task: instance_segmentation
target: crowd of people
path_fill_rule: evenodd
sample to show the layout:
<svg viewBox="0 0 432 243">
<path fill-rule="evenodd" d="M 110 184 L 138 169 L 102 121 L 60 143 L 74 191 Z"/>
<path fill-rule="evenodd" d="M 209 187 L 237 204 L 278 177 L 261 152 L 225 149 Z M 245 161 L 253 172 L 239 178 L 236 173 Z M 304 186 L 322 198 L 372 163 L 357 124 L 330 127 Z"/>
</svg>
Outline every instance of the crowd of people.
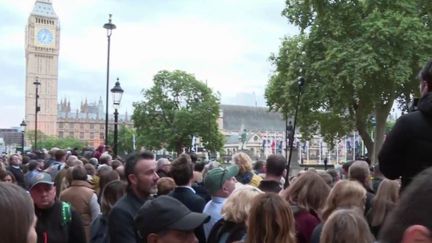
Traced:
<svg viewBox="0 0 432 243">
<path fill-rule="evenodd" d="M 365 161 L 353 161 L 340 168 L 326 171 L 313 169 L 303 170 L 291 178 L 287 188 L 283 188 L 286 169 L 286 159 L 280 155 L 271 155 L 258 167 L 245 152 L 234 154 L 232 164 L 222 165 L 216 162 L 204 163 L 197 161 L 196 155 L 182 154 L 173 161 L 163 158 L 156 161 L 153 153 L 147 152 L 132 153 L 124 160 L 113 160 L 109 153 L 102 153 L 99 158 L 73 155 L 61 149 L 54 148 L 43 158 L 31 158 L 14 153 L 1 163 L 0 176 L 0 226 L 4 242 L 52 243 L 69 242 L 73 243 L 106 242 L 116 243 L 125 242 L 191 242 L 226 243 L 230 242 L 263 243 L 283 242 L 292 243 L 331 243 L 356 242 L 361 243 L 384 242 L 431 242 L 432 221 L 427 213 L 432 199 L 428 190 L 432 187 L 432 169 L 427 169 L 414 179 L 400 197 L 400 180 L 390 180 L 382 176 L 378 167 L 372 167 Z M 25 228 L 27 234 L 22 233 Z"/>
<path fill-rule="evenodd" d="M 432 60 L 420 72 L 420 91 L 422 95 L 418 105 L 418 110 L 401 117 L 387 137 L 379 154 L 379 166 L 372 166 L 366 161 L 358 160 L 345 163 L 340 169 L 320 170 L 302 170 L 285 184 L 286 160 L 282 155 L 271 155 L 264 161 L 253 161 L 246 153 L 240 152 L 233 155 L 231 164 L 227 165 L 211 162 L 205 165 L 197 160 L 196 154 L 182 154 L 172 161 L 163 157 L 156 161 L 154 154 L 146 151 L 132 153 L 125 160 L 115 159 L 101 146 L 93 153 L 80 153 L 76 150 L 69 152 L 55 147 L 46 154 L 14 154 L 0 159 L 0 243 L 120 243 L 228 243 L 232 242 L 249 243 L 397 243 L 432 242 L 432 160 L 428 152 L 432 147 Z"/>
</svg>

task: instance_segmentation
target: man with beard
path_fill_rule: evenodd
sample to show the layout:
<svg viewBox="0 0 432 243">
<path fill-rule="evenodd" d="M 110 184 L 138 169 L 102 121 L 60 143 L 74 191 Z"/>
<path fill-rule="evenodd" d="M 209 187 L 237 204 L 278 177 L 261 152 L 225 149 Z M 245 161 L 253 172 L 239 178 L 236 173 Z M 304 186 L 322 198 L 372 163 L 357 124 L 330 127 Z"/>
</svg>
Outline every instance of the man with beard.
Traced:
<svg viewBox="0 0 432 243">
<path fill-rule="evenodd" d="M 143 152 L 139 153 L 133 153 L 127 158 L 125 166 L 125 176 L 128 182 L 127 194 L 121 198 L 114 206 L 109 216 L 108 231 L 109 231 L 110 243 L 127 243 L 140 242 L 134 223 L 134 219 L 140 207 L 148 200 L 152 199 L 152 195 L 157 192 L 157 181 L 159 177 L 156 172 L 156 162 L 153 153 L 149 152 Z"/>
</svg>

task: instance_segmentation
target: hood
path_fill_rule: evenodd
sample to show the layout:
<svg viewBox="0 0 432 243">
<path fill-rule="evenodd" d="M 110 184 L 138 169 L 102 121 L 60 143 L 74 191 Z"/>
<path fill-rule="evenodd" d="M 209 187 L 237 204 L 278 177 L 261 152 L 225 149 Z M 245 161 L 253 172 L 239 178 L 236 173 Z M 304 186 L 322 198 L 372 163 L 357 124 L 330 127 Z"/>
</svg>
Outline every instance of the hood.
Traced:
<svg viewBox="0 0 432 243">
<path fill-rule="evenodd" d="M 430 92 L 425 95 L 419 100 L 418 109 L 419 110 L 425 115 L 429 117 L 432 117 L 432 92 Z"/>
</svg>

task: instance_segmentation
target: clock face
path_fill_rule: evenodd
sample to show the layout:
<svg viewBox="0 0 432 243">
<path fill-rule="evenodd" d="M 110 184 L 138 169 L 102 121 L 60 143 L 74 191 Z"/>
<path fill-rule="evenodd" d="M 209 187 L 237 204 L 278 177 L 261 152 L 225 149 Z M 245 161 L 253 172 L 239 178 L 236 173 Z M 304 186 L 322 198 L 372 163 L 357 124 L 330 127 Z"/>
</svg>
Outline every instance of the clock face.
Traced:
<svg viewBox="0 0 432 243">
<path fill-rule="evenodd" d="M 50 44 L 53 40 L 53 36 L 51 32 L 46 28 L 41 28 L 37 34 L 37 38 L 38 42 L 44 45 L 46 45 Z"/>
</svg>

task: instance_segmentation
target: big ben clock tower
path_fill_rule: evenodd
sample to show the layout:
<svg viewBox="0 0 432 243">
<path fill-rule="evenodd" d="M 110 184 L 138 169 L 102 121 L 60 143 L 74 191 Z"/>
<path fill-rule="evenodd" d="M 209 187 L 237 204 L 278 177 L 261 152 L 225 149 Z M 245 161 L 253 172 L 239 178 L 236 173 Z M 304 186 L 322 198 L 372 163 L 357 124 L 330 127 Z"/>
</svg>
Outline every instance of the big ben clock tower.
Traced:
<svg viewBox="0 0 432 243">
<path fill-rule="evenodd" d="M 25 90 L 26 94 L 25 103 L 25 119 L 29 130 L 35 130 L 36 98 L 36 86 L 34 83 L 37 79 L 40 83 L 38 90 L 39 97 L 38 102 L 39 109 L 37 120 L 37 129 L 46 135 L 57 136 L 57 95 L 58 73 L 58 65 L 60 30 L 58 18 L 54 11 L 52 4 L 50 0 L 36 0 L 32 11 L 28 19 L 28 23 L 26 27 L 25 56 L 26 54 L 26 81 Z"/>
</svg>

